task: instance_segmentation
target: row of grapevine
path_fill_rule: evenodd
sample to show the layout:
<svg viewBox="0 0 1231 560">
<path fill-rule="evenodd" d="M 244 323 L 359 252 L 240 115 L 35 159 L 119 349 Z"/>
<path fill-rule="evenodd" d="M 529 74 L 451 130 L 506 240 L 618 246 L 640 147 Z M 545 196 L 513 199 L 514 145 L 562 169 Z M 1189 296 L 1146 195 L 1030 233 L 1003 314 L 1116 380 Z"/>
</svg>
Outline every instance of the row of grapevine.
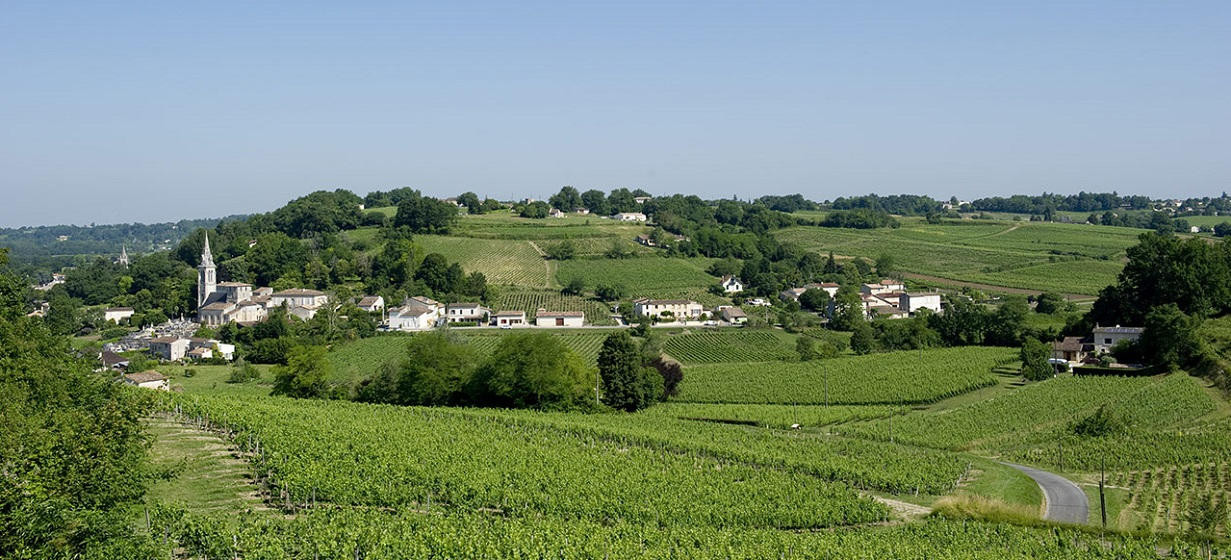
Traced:
<svg viewBox="0 0 1231 560">
<path fill-rule="evenodd" d="M 1130 489 L 1132 496 L 1128 507 L 1138 513 L 1144 521 L 1146 528 L 1161 532 L 1180 532 L 1190 528 L 1190 514 L 1199 501 L 1231 502 L 1231 462 L 1217 462 L 1161 467 L 1153 469 L 1112 473 L 1108 478 L 1109 484 Z M 1215 527 L 1215 531 L 1225 536 L 1230 535 L 1228 521 L 1224 520 Z"/>
<path fill-rule="evenodd" d="M 886 353 L 803 362 L 771 362 L 725 363 L 686 367 L 686 381 L 677 400 L 687 402 L 794 404 L 862 404 L 907 404 L 932 402 L 994 384 L 990 370 L 996 365 L 1012 358 L 1014 351 L 1004 348 L 963 347 Z"/>
<path fill-rule="evenodd" d="M 752 362 L 796 359 L 798 355 L 795 349 L 793 336 L 782 332 L 766 330 L 732 329 L 713 329 L 672 335 L 664 344 L 664 350 L 673 357 L 686 364 L 694 364 L 728 362 Z"/>
<path fill-rule="evenodd" d="M 667 416 L 675 418 L 734 423 L 745 423 L 765 427 L 786 428 L 797 424 L 806 427 L 813 427 L 882 418 L 892 415 L 905 414 L 910 409 L 903 406 L 878 405 L 850 406 L 747 404 L 682 403 L 675 402 L 657 405 L 646 410 L 643 414 Z"/>
<path fill-rule="evenodd" d="M 573 295 L 564 295 L 554 290 L 516 290 L 510 289 L 502 292 L 493 307 L 500 310 L 525 311 L 527 320 L 533 322 L 536 310 L 541 308 L 550 311 L 584 311 L 586 323 L 593 325 L 614 325 L 615 321 L 610 317 L 612 312 L 606 305 L 600 302 Z"/>
<path fill-rule="evenodd" d="M 546 330 L 534 331 L 540 333 L 545 332 L 563 342 L 566 347 L 575 352 L 589 364 L 595 364 L 603 342 L 610 333 L 602 331 L 589 331 L 567 330 L 562 331 Z M 486 331 L 488 332 L 466 332 L 461 334 L 461 339 L 478 350 L 481 354 L 486 355 L 492 353 L 502 339 L 504 333 L 500 332 Z"/>
</svg>

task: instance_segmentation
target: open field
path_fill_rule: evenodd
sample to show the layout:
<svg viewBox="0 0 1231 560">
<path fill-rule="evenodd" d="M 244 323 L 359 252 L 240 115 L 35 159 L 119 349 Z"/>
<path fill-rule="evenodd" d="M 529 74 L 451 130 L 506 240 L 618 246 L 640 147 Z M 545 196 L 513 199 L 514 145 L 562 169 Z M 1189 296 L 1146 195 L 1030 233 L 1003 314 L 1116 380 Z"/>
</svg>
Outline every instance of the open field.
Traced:
<svg viewBox="0 0 1231 560">
<path fill-rule="evenodd" d="M 983 221 L 935 225 L 909 220 L 899 229 L 858 230 L 809 227 L 788 228 L 777 233 L 778 239 L 796 243 L 810 250 L 874 259 L 882 254 L 891 255 L 900 270 L 955 280 L 989 283 L 1008 287 L 1094 295 L 1104 286 L 1113 282 L 1121 267 L 1120 260 L 1126 248 L 1135 244 L 1143 230 L 1102 226 L 1028 222 L 993 222 Z"/>
<path fill-rule="evenodd" d="M 685 379 L 678 400 L 684 402 L 791 404 L 840 404 L 904 404 L 925 403 L 956 395 L 996 383 L 990 372 L 997 364 L 1013 359 L 1013 351 L 1001 348 L 965 347 L 854 356 L 807 362 L 773 362 L 727 363 L 692 366 L 685 369 Z"/>
<path fill-rule="evenodd" d="M 705 272 L 713 260 L 704 258 L 669 258 L 650 256 L 640 258 L 618 259 L 576 259 L 559 262 L 555 280 L 562 285 L 574 278 L 581 278 L 589 290 L 600 284 L 616 284 L 626 286 L 630 297 L 679 298 L 691 298 L 707 305 L 724 302 L 724 298 L 710 294 L 706 290 L 711 284 L 717 284 L 718 279 Z"/>
</svg>

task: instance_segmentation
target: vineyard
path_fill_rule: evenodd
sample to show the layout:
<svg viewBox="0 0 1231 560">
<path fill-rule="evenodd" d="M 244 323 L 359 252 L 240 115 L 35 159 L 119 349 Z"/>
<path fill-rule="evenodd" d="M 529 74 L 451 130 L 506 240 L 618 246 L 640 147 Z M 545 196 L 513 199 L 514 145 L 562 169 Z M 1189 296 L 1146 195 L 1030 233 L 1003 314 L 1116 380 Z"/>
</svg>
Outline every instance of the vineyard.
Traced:
<svg viewBox="0 0 1231 560">
<path fill-rule="evenodd" d="M 340 382 L 352 382 L 377 373 L 387 364 L 397 364 L 408 356 L 408 335 L 398 334 L 373 337 L 335 345 L 328 354 L 334 375 L 331 381 Z"/>
<path fill-rule="evenodd" d="M 422 235 L 414 237 L 414 242 L 428 251 L 447 255 L 450 261 L 459 263 L 468 272 L 482 272 L 489 283 L 540 288 L 547 286 L 548 278 L 543 258 L 527 241 Z"/>
<path fill-rule="evenodd" d="M 1001 348 L 963 347 L 845 357 L 808 362 L 771 362 L 725 363 L 686 367 L 685 379 L 678 401 L 690 402 L 788 404 L 858 404 L 907 404 L 932 402 L 994 384 L 990 369 L 1013 359 L 1014 351 Z"/>
<path fill-rule="evenodd" d="M 802 406 L 761 404 L 676 403 L 658 405 L 646 410 L 643 414 L 666 416 L 676 418 L 731 423 L 751 424 L 762 427 L 787 428 L 797 424 L 806 427 L 815 427 L 850 422 L 876 419 L 905 413 L 910 409 L 900 406 L 845 406 L 841 405 L 829 406 L 806 405 Z"/>
<path fill-rule="evenodd" d="M 804 528 L 854 524 L 885 519 L 885 507 L 858 495 L 845 484 L 828 482 L 795 470 L 676 452 L 669 448 L 594 437 L 536 422 L 511 422 L 497 414 L 459 413 L 451 410 L 367 405 L 332 401 L 291 401 L 283 399 L 214 399 L 199 397 L 179 401 L 186 416 L 207 416 L 213 424 L 224 427 L 243 450 L 253 453 L 256 473 L 290 503 L 323 502 L 338 506 L 373 506 L 405 511 L 425 510 L 458 513 L 493 510 L 512 517 L 552 517 L 690 526 Z"/>
<path fill-rule="evenodd" d="M 615 321 L 611 317 L 611 311 L 604 303 L 572 295 L 564 295 L 554 290 L 532 290 L 508 288 L 501 291 L 500 295 L 492 307 L 501 310 L 518 310 L 526 312 L 528 321 L 533 321 L 537 309 L 541 308 L 551 311 L 584 311 L 587 324 L 596 325 L 614 325 Z"/>
<path fill-rule="evenodd" d="M 575 352 L 589 364 L 595 364 L 598 354 L 603 342 L 610 333 L 602 331 L 557 329 L 535 331 L 540 334 L 544 332 L 562 341 L 566 347 Z M 459 333 L 461 339 L 478 350 L 484 357 L 494 351 L 504 333 L 497 331 L 473 331 Z"/>
<path fill-rule="evenodd" d="M 575 259 L 560 262 L 556 275 L 557 282 L 563 285 L 575 278 L 580 278 L 590 290 L 599 284 L 624 285 L 631 297 L 680 298 L 692 298 L 706 305 L 725 300 L 707 293 L 708 286 L 718 283 L 718 279 L 705 272 L 711 259 L 699 258 L 690 259 L 649 256 L 629 259 Z"/>
<path fill-rule="evenodd" d="M 1151 469 L 1113 473 L 1108 476 L 1108 484 L 1129 489 L 1131 497 L 1128 507 L 1139 519 L 1140 527 L 1155 532 L 1166 532 L 1179 533 L 1189 528 L 1188 515 L 1199 500 L 1231 501 L 1231 462 L 1216 462 L 1168 466 Z M 1230 534 L 1228 524 L 1225 520 L 1216 527 L 1219 534 L 1226 536 Z"/>
<path fill-rule="evenodd" d="M 723 362 L 743 362 L 785 360 L 795 360 L 798 356 L 795 347 L 796 336 L 775 330 L 727 329 L 710 329 L 698 331 L 689 331 L 672 336 L 666 340 L 664 347 L 665 352 L 685 364 L 703 364 Z"/>
</svg>

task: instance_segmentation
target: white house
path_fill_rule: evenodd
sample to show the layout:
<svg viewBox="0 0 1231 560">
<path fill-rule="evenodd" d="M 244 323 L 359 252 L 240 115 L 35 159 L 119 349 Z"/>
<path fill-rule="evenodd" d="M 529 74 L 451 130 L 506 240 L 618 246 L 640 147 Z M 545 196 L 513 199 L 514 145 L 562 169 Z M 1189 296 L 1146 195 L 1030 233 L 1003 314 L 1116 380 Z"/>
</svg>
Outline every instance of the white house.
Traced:
<svg viewBox="0 0 1231 560">
<path fill-rule="evenodd" d="M 652 199 L 652 197 L 648 196 L 640 196 L 638 197 L 634 197 L 634 201 L 638 204 L 643 204 L 648 201 Z"/>
<path fill-rule="evenodd" d="M 138 373 L 131 373 L 123 375 L 123 381 L 128 384 L 142 388 L 165 391 L 169 390 L 169 386 L 167 378 L 159 372 L 152 370 Z"/>
<path fill-rule="evenodd" d="M 900 281 L 888 279 L 884 279 L 877 283 L 866 283 L 861 286 L 861 293 L 871 295 L 878 295 L 891 294 L 905 291 L 905 285 Z"/>
<path fill-rule="evenodd" d="M 548 213 L 549 217 L 556 218 L 562 218 L 566 217 L 566 213 L 559 209 L 555 208 L 551 208 Z"/>
<path fill-rule="evenodd" d="M 477 303 L 455 303 L 449 304 L 446 308 L 446 318 L 449 323 L 466 322 L 473 322 L 481 324 L 487 324 L 490 314 L 490 310 Z"/>
<path fill-rule="evenodd" d="M 507 310 L 498 312 L 493 315 L 493 319 L 496 326 L 504 327 L 527 326 L 526 315 L 525 311 L 511 311 Z"/>
<path fill-rule="evenodd" d="M 618 213 L 612 216 L 612 219 L 624 222 L 646 222 L 647 218 L 644 213 L 636 212 L 624 212 L 622 213 Z"/>
<path fill-rule="evenodd" d="M 360 309 L 367 312 L 379 312 L 384 310 L 385 304 L 383 297 L 378 295 L 379 296 L 367 296 L 363 297 L 358 301 L 357 306 Z"/>
<path fill-rule="evenodd" d="M 417 296 L 407 299 L 401 307 L 390 309 L 386 323 L 389 329 L 405 331 L 426 330 L 435 327 L 439 320 L 444 317 L 445 307 L 441 304 L 429 298 Z"/>
<path fill-rule="evenodd" d="M 134 315 L 134 309 L 130 307 L 115 307 L 113 308 L 108 308 L 104 310 L 104 321 L 110 321 L 118 324 L 122 321 L 129 318 Z"/>
<path fill-rule="evenodd" d="M 227 360 L 233 360 L 236 347 L 232 344 L 223 343 L 217 340 L 195 337 L 189 339 L 187 356 L 191 358 L 199 359 L 215 357 L 220 357 Z"/>
<path fill-rule="evenodd" d="M 744 291 L 744 285 L 739 279 L 731 275 L 724 275 L 721 280 L 720 283 L 725 293 L 734 293 Z"/>
<path fill-rule="evenodd" d="M 921 309 L 929 309 L 935 313 L 941 313 L 942 307 L 941 294 L 934 292 L 923 292 L 909 293 L 900 294 L 898 306 L 901 310 L 911 315 L 913 315 Z"/>
<path fill-rule="evenodd" d="M 818 289 L 826 292 L 831 299 L 835 296 L 840 286 L 836 283 L 808 283 L 801 287 L 792 288 L 782 291 L 779 295 L 780 299 L 797 301 L 802 294 L 808 290 L 813 289 Z"/>
<path fill-rule="evenodd" d="M 172 337 L 158 337 L 150 340 L 149 349 L 152 354 L 168 361 L 177 361 L 182 359 L 185 355 L 189 348 L 190 341 L 186 338 Z"/>
<path fill-rule="evenodd" d="M 1097 353 L 1106 353 L 1122 341 L 1137 341 L 1145 330 L 1141 327 L 1124 327 L 1117 325 L 1113 327 L 1103 327 L 1097 326 L 1093 329 L 1092 334 L 1094 349 Z"/>
<path fill-rule="evenodd" d="M 320 291 L 308 289 L 291 289 L 272 293 L 268 302 L 270 307 L 278 307 L 284 304 L 296 315 L 311 318 L 322 307 L 328 303 L 328 295 Z M 296 313 L 297 309 L 302 312 Z"/>
<path fill-rule="evenodd" d="M 543 308 L 536 310 L 535 319 L 535 325 L 539 327 L 579 327 L 584 325 L 584 312 L 578 311 L 548 311 Z"/>
<path fill-rule="evenodd" d="M 634 311 L 636 315 L 654 317 L 672 317 L 684 320 L 698 317 L 704 313 L 704 308 L 700 303 L 690 300 L 674 300 L 642 298 L 634 301 Z"/>
</svg>

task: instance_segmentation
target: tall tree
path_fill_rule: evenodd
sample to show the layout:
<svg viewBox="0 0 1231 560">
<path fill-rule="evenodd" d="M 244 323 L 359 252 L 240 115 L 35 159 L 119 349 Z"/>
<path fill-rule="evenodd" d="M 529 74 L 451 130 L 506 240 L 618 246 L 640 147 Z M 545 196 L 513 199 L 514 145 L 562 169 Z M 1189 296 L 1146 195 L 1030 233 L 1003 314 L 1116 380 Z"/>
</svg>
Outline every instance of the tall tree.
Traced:
<svg viewBox="0 0 1231 560">
<path fill-rule="evenodd" d="M 398 204 L 397 212 L 394 219 L 394 225 L 398 227 L 406 227 L 414 233 L 447 233 L 457 220 L 457 208 L 452 204 L 419 194 L 417 190 Z"/>
<path fill-rule="evenodd" d="M 327 381 L 332 368 L 325 346 L 301 346 L 291 350 L 285 366 L 275 367 L 275 381 L 272 394 L 301 398 L 314 398 L 326 396 L 329 390 Z"/>
<path fill-rule="evenodd" d="M 607 337 L 603 344 L 598 357 L 599 374 L 601 381 L 603 403 L 613 408 L 626 411 L 634 411 L 650 406 L 661 394 L 662 379 L 657 371 L 643 366 L 642 353 L 627 331 L 621 330 Z"/>
<path fill-rule="evenodd" d="M 565 212 L 572 212 L 583 206 L 582 198 L 577 189 L 571 186 L 564 186 L 557 194 L 553 195 L 548 199 L 551 206 Z"/>
</svg>

